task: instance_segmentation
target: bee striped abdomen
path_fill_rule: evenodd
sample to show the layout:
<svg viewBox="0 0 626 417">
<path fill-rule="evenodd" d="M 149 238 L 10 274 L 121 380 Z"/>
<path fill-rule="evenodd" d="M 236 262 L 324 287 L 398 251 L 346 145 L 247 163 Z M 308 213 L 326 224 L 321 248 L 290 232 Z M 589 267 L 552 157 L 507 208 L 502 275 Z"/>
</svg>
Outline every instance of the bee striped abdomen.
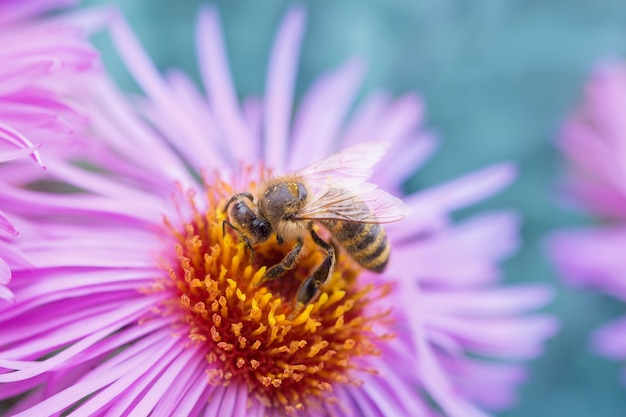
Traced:
<svg viewBox="0 0 626 417">
<path fill-rule="evenodd" d="M 363 223 L 335 220 L 326 220 L 321 222 L 332 234 L 338 242 L 359 264 L 368 269 L 375 272 L 382 272 L 385 268 L 389 258 L 390 249 L 386 233 L 380 224 L 372 223 Z"/>
</svg>

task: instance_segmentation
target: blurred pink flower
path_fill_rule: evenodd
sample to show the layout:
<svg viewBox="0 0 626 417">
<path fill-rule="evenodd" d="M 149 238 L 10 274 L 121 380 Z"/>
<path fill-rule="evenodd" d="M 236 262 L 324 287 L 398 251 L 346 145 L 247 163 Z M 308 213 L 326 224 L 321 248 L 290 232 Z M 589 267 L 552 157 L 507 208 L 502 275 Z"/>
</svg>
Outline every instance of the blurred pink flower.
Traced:
<svg viewBox="0 0 626 417">
<path fill-rule="evenodd" d="M 384 274 L 365 273 L 343 254 L 333 281 L 308 312 L 289 318 L 289 279 L 283 278 L 278 286 L 256 287 L 251 283 L 282 247 L 271 241 L 258 248 L 253 265 L 243 243 L 220 229 L 224 199 L 233 193 L 247 190 L 269 168 L 273 174 L 287 173 L 347 146 L 370 140 L 389 142 L 390 148 L 370 181 L 397 195 L 403 182 L 435 149 L 435 139 L 420 129 L 423 102 L 412 94 L 394 100 L 382 91 L 370 94 L 348 119 L 364 69 L 360 61 L 350 61 L 313 83 L 292 115 L 294 86 L 305 15 L 299 8 L 289 12 L 278 31 L 269 64 L 265 96 L 238 100 L 229 74 L 217 12 L 211 9 L 201 11 L 197 24 L 197 52 L 204 89 L 203 93 L 179 70 L 160 75 L 123 21 L 114 22 L 111 33 L 123 60 L 147 96 L 131 104 L 107 79 L 94 77 L 79 90 L 79 99 L 90 119 L 90 136 L 57 155 L 47 155 L 47 172 L 22 177 L 22 185 L 44 178 L 72 186 L 73 193 L 57 194 L 10 185 L 0 189 L 0 202 L 19 218 L 21 234 L 14 246 L 28 256 L 13 272 L 14 304 L 0 303 L 0 399 L 25 394 L 9 412 L 22 416 L 54 414 L 70 410 L 70 415 L 215 415 L 224 416 L 305 415 L 438 416 L 473 417 L 514 404 L 516 387 L 526 378 L 523 362 L 541 354 L 543 341 L 556 330 L 553 317 L 528 313 L 549 303 L 550 290 L 538 285 L 500 286 L 498 263 L 517 249 L 518 218 L 509 211 L 487 213 L 454 225 L 449 213 L 485 198 L 505 187 L 515 176 L 513 167 L 503 163 L 404 198 L 413 210 L 408 219 L 385 226 L 394 250 Z M 308 265 L 317 259 L 315 249 L 298 261 Z"/>
<path fill-rule="evenodd" d="M 66 89 L 69 82 L 76 74 L 92 68 L 98 54 L 85 41 L 81 28 L 67 20 L 37 18 L 38 14 L 69 2 L 65 1 L 2 1 L 0 5 L 0 59 L 3 64 L 0 70 L 0 145 L 6 145 L 0 149 L 0 162 L 34 152 L 37 147 L 32 141 L 55 135 L 67 135 L 83 124 L 80 113 L 68 98 Z M 41 164 L 35 152 L 34 158 Z"/>
<path fill-rule="evenodd" d="M 584 97 L 578 108 L 566 122 L 559 141 L 560 147 L 571 167 L 568 179 L 569 191 L 576 201 L 604 224 L 573 230 L 560 231 L 550 238 L 549 245 L 552 257 L 565 277 L 578 284 L 596 287 L 622 300 L 626 300 L 626 263 L 623 255 L 626 248 L 626 119 L 623 114 L 626 107 L 626 64 L 618 62 L 607 62 L 597 68 L 586 85 Z M 604 355 L 619 360 L 626 359 L 626 316 L 600 329 L 593 338 L 594 348 Z"/>
<path fill-rule="evenodd" d="M 33 0 L 7 1 L 0 1 L 0 108 L 0 163 L 30 155 L 39 165 L 43 163 L 37 150 L 44 141 L 51 142 L 57 137 L 66 136 L 84 123 L 80 113 L 67 97 L 64 88 L 76 74 L 93 67 L 97 54 L 83 38 L 81 28 L 66 21 L 38 18 L 41 13 L 74 2 L 62 1 L 51 1 L 45 2 Z M 9 265 L 0 257 L 0 298 L 11 299 L 11 293 L 5 286 L 11 277 Z M 0 236 L 17 236 L 17 231 L 4 212 L 0 209 Z M 15 175 L 7 175 L 2 179 L 9 182 Z M 0 246 L 7 243 L 0 241 Z"/>
</svg>

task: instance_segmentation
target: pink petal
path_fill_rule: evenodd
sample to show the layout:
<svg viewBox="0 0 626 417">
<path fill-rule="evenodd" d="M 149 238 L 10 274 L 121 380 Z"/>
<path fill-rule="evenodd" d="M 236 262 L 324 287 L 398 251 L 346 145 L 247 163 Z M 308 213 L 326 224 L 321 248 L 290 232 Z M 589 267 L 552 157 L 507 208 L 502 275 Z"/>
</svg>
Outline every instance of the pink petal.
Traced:
<svg viewBox="0 0 626 417">
<path fill-rule="evenodd" d="M 8 242 L 0 240 L 0 257 L 8 264 L 10 268 L 19 269 L 26 269 L 34 267 L 32 263 L 28 258 L 26 254 L 19 250 L 14 242 Z"/>
<path fill-rule="evenodd" d="M 595 350 L 603 355 L 613 359 L 623 361 L 626 357 L 626 318 L 621 318 L 606 325 L 596 332 L 593 337 L 593 346 Z"/>
<path fill-rule="evenodd" d="M 8 284 L 11 279 L 11 271 L 8 265 L 0 257 L 0 298 L 9 302 L 13 302 L 14 296 L 10 289 L 4 286 Z"/>
<path fill-rule="evenodd" d="M 314 85 L 310 87 L 300 105 L 295 118 L 290 151 L 287 166 L 289 171 L 294 171 L 315 161 L 320 160 L 336 150 L 338 134 L 347 113 L 353 101 L 364 72 L 364 66 L 360 61 L 352 60 L 345 64 L 336 71 L 318 79 Z"/>
<path fill-rule="evenodd" d="M 244 417 L 246 416 L 247 403 L 248 399 L 247 387 L 243 384 L 232 384 L 224 387 L 217 387 L 213 394 L 212 401 L 209 402 L 205 410 L 205 415 L 212 416 L 221 416 Z"/>
<path fill-rule="evenodd" d="M 466 207 L 480 201 L 506 187 L 516 177 L 516 170 L 512 164 L 500 164 L 476 172 L 438 186 L 416 193 L 404 198 L 404 202 L 411 207 L 412 211 L 402 222 L 393 223 L 388 226 L 396 241 L 414 238 L 418 234 L 428 230 L 428 223 L 437 228 L 445 223 L 445 217 L 452 211 Z"/>
<path fill-rule="evenodd" d="M 25 216 L 39 214 L 44 211 L 51 216 L 57 214 L 65 216 L 71 216 L 100 218 L 103 224 L 113 220 L 117 222 L 130 222 L 136 227 L 138 223 L 151 224 L 161 228 L 163 214 L 159 207 L 153 207 L 146 211 L 138 211 L 134 209 L 147 209 L 143 203 L 132 200 L 126 201 L 123 207 L 117 202 L 102 197 L 78 194 L 70 195 L 35 193 L 30 191 L 7 187 L 0 187 L 0 201 L 9 206 L 15 211 Z M 39 205 L 32 205 L 32 199 L 35 194 Z"/>
<path fill-rule="evenodd" d="M 411 333 L 415 346 L 418 363 L 416 371 L 420 374 L 420 380 L 424 385 L 430 395 L 450 417 L 488 417 L 487 415 L 474 407 L 470 404 L 461 396 L 457 394 L 441 367 L 426 340 L 425 329 L 417 314 L 409 314 L 407 324 L 411 329 Z M 400 293 L 404 300 L 405 305 L 410 305 L 419 304 L 420 299 L 422 298 L 412 285 L 405 282 L 401 286 Z"/>
<path fill-rule="evenodd" d="M 5 215 L 5 213 L 0 210 L 0 236 L 17 236 L 18 234 L 17 230 L 15 228 Z"/>
<path fill-rule="evenodd" d="M 437 148 L 438 144 L 437 140 L 432 136 L 427 134 L 421 134 L 421 135 L 409 137 L 387 154 L 381 163 L 376 166 L 372 182 L 376 184 L 383 189 L 400 191 L 402 182 L 410 178 L 426 160 L 428 160 Z"/>
<path fill-rule="evenodd" d="M 517 365 L 492 363 L 467 359 L 461 362 L 456 362 L 448 371 L 453 377 L 457 385 L 461 387 L 465 394 L 470 398 L 488 408 L 492 410 L 500 410 L 513 406 L 517 401 L 517 397 L 516 392 L 511 388 L 521 384 L 526 380 L 527 374 L 526 370 L 523 366 Z M 483 389 L 487 384 L 491 389 Z"/>
<path fill-rule="evenodd" d="M 35 150 L 41 145 L 33 145 L 28 139 L 12 128 L 4 124 L 0 123 L 0 143 L 3 142 L 11 145 L 21 150 L 20 152 L 0 151 L 0 162 L 2 162 L 16 158 L 21 156 L 30 154 L 35 161 L 42 167 L 44 166 L 40 158 L 39 153 Z"/>
<path fill-rule="evenodd" d="M 2 25 L 19 20 L 33 17 L 54 9 L 71 5 L 77 3 L 77 0 L 20 0 L 18 1 L 6 1 L 0 4 L 0 22 Z"/>
<path fill-rule="evenodd" d="M 186 349 L 193 353 L 185 367 L 177 374 L 176 383 L 170 385 L 165 391 L 159 400 L 151 415 L 155 417 L 168 417 L 172 415 L 174 411 L 179 412 L 180 408 L 187 404 L 189 400 L 187 393 L 197 388 L 197 385 L 202 385 L 204 379 L 206 379 L 206 370 L 207 366 L 206 359 L 202 356 L 198 354 L 191 348 Z"/>
<path fill-rule="evenodd" d="M 550 253 L 564 275 L 574 282 L 594 285 L 611 292 L 626 299 L 626 283 L 623 278 L 624 270 L 623 254 L 626 247 L 626 229 L 621 227 L 577 230 L 560 232 L 552 236 L 548 242 Z"/>
<path fill-rule="evenodd" d="M 61 392 L 45 400 L 18 416 L 41 415 L 46 413 L 51 414 L 58 412 L 71 405 L 79 402 L 87 396 L 105 387 L 78 409 L 74 415 L 87 415 L 105 405 L 113 398 L 135 381 L 135 379 L 155 363 L 148 359 L 150 355 L 142 361 L 133 361 L 128 364 L 123 364 L 109 368 L 106 372 L 97 372 L 93 375 L 89 374 L 78 384 L 73 385 Z M 166 340 L 151 350 L 151 357 L 156 360 L 174 343 L 174 339 Z M 107 363 L 111 365 L 112 360 Z"/>
<path fill-rule="evenodd" d="M 352 395 L 362 392 L 364 396 L 369 397 L 374 409 L 380 410 L 382 416 L 418 415 L 420 416 L 427 415 L 426 408 L 419 400 L 419 398 L 407 383 L 396 377 L 393 369 L 389 369 L 384 363 L 384 358 L 380 358 L 374 365 L 375 369 L 379 372 L 378 376 L 368 376 L 364 377 L 364 382 L 362 386 L 358 388 L 352 388 Z"/>
<path fill-rule="evenodd" d="M 424 106 L 420 97 L 414 94 L 407 94 L 393 102 L 386 107 L 376 123 L 375 130 L 368 132 L 367 138 L 372 137 L 372 139 L 387 142 L 391 144 L 397 151 L 402 151 L 401 141 L 412 135 L 418 127 L 423 117 L 424 110 Z"/>
<path fill-rule="evenodd" d="M 176 412 L 182 416 L 201 416 L 208 415 L 202 410 L 207 406 L 206 402 L 206 398 L 211 398 L 214 392 L 218 390 L 219 387 L 213 385 L 207 384 L 207 374 L 204 372 L 198 374 L 197 378 L 193 380 L 185 394 L 185 399 L 179 405 Z"/>
<path fill-rule="evenodd" d="M 22 363 L 18 361 L 14 361 L 0 358 L 0 366 L 9 369 L 16 369 L 16 371 L 10 373 L 0 374 L 0 382 L 15 382 L 35 376 L 48 371 L 65 362 L 130 322 L 137 321 L 154 302 L 153 299 L 148 298 L 144 300 L 138 300 L 131 304 L 110 313 L 106 321 L 102 322 L 108 324 L 95 331 L 87 332 L 88 334 L 81 335 L 79 340 L 64 350 L 46 360 L 40 361 Z M 46 343 L 44 340 L 38 342 L 45 347 Z M 65 339 L 72 339 L 72 335 L 66 335 Z"/>
<path fill-rule="evenodd" d="M 408 204 L 412 206 L 415 210 L 419 210 L 419 206 L 423 204 L 430 206 L 434 205 L 440 210 L 444 212 L 448 212 L 474 204 L 496 193 L 510 184 L 516 176 L 516 168 L 511 164 L 503 163 L 486 168 L 447 183 L 410 196 L 406 199 Z"/>
<path fill-rule="evenodd" d="M 150 59 L 125 21 L 120 18 L 112 25 L 111 32 L 113 39 L 118 51 L 135 80 L 161 110 L 161 115 L 171 123 L 176 123 L 178 136 L 169 143 L 178 148 L 195 166 L 201 166 L 203 162 L 213 168 L 221 168 L 224 164 L 222 157 L 210 146 L 206 136 L 201 127 L 189 121 L 188 115 L 177 105 L 170 91 Z"/>
<path fill-rule="evenodd" d="M 457 315 L 461 317 L 487 317 L 495 315 L 513 315 L 531 311 L 546 306 L 554 297 L 553 291 L 542 285 L 532 285 L 519 285 L 502 288 L 485 288 L 449 291 L 435 290 L 428 291 L 428 296 L 423 299 L 423 310 L 431 312 L 442 313 L 448 315 Z"/>
<path fill-rule="evenodd" d="M 195 182 L 189 175 L 186 168 L 181 161 L 164 142 L 136 117 L 132 108 L 109 79 L 98 79 L 89 84 L 89 93 L 98 98 L 97 102 L 86 104 L 91 118 L 92 125 L 98 133 L 99 140 L 115 149 L 119 155 L 124 155 L 124 160 L 118 157 L 115 165 L 108 163 L 106 168 L 113 169 L 118 165 L 124 166 L 127 171 L 128 165 L 142 169 L 161 182 L 179 180 L 186 184 L 191 184 Z M 89 147 L 90 155 L 101 154 L 99 149 Z M 116 161 L 109 157 L 101 162 L 104 163 L 111 160 Z M 132 137 L 132 142 L 126 139 Z"/>
<path fill-rule="evenodd" d="M 77 167 L 66 161 L 59 159 L 51 162 L 49 172 L 64 182 L 75 185 L 78 188 L 85 190 L 90 191 L 94 194 L 104 195 L 112 198 L 116 198 L 122 201 L 129 199 L 136 199 L 146 203 L 146 209 L 151 205 L 159 205 L 163 203 L 161 199 L 136 188 L 118 181 L 112 180 L 99 173 L 91 172 Z"/>
<path fill-rule="evenodd" d="M 280 173 L 285 171 L 288 145 L 289 122 L 291 118 L 293 94 L 297 69 L 297 60 L 303 31 L 305 15 L 302 7 L 293 7 L 288 13 L 278 31 L 273 49 L 271 54 L 266 83 L 266 93 L 264 106 L 265 112 L 265 129 L 264 158 L 268 166 L 274 168 Z"/>
<path fill-rule="evenodd" d="M 554 318 L 547 316 L 534 315 L 530 317 L 518 318 L 493 318 L 486 320 L 446 316 L 433 316 L 425 317 L 424 321 L 427 326 L 437 330 L 451 335 L 461 343 L 467 349 L 477 353 L 494 357 L 513 359 L 532 359 L 541 353 L 540 345 L 543 341 L 555 334 L 558 326 Z"/>
<path fill-rule="evenodd" d="M 473 218 L 455 228 L 451 227 L 412 241 L 396 243 L 391 261 L 393 268 L 406 279 L 418 279 L 423 282 L 431 282 L 439 286 L 468 286 L 491 282 L 499 277 L 497 262 L 511 253 L 517 246 L 518 218 L 511 213 L 504 212 Z M 395 242 L 397 233 L 393 233 Z"/>
<path fill-rule="evenodd" d="M 216 122 L 219 123 L 228 140 L 224 141 L 230 150 L 230 154 L 246 162 L 253 162 L 259 155 L 258 142 L 252 138 L 244 122 L 241 114 L 227 61 L 219 18 L 215 7 L 206 7 L 200 11 L 196 25 L 197 54 L 199 61 L 200 71 L 215 118 Z"/>
<path fill-rule="evenodd" d="M 124 368 L 111 371 L 107 374 L 93 378 L 80 384 L 74 385 L 54 396 L 40 402 L 36 405 L 20 413 L 14 415 L 14 417 L 28 417 L 40 415 L 51 415 L 59 412 L 81 401 L 88 395 L 106 386 L 121 377 L 125 372 Z"/>
<path fill-rule="evenodd" d="M 113 403 L 106 411 L 111 415 L 126 415 L 130 416 L 145 415 L 147 410 L 151 410 L 154 405 L 147 403 L 158 400 L 149 393 L 154 389 L 155 379 L 157 384 L 160 379 L 159 374 L 168 371 L 177 357 L 187 350 L 173 340 L 164 340 L 162 344 L 169 347 L 166 351 L 162 351 L 157 344 L 151 351 L 149 356 L 143 355 L 143 361 L 136 360 L 125 364 L 129 373 L 106 389 L 96 395 L 82 407 L 77 410 L 76 415 L 89 417 L 96 411 Z M 147 364 L 145 368 L 140 365 L 142 361 Z M 142 394 L 145 389 L 149 389 L 148 393 Z M 173 382 L 169 379 L 168 383 Z"/>
</svg>

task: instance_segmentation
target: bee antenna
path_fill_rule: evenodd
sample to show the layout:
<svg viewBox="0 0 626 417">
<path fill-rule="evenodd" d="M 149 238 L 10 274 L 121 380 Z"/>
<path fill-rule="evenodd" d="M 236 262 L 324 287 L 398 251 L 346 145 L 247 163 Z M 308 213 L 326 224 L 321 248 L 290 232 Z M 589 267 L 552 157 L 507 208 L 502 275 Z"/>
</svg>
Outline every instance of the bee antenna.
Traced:
<svg viewBox="0 0 626 417">
<path fill-rule="evenodd" d="M 234 230 L 239 234 L 240 233 L 239 229 L 227 220 L 223 220 L 222 223 L 222 228 L 223 236 L 225 236 L 225 230 L 226 226 L 228 226 Z"/>
</svg>

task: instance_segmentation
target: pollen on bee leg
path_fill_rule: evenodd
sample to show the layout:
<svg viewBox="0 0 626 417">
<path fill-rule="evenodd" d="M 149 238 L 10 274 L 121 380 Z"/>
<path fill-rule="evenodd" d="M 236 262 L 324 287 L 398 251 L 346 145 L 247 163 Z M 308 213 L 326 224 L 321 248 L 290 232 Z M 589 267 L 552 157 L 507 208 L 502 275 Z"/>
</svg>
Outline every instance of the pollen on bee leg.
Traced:
<svg viewBox="0 0 626 417">
<path fill-rule="evenodd" d="M 225 182 L 217 180 L 207 183 L 205 194 L 185 193 L 179 204 L 180 221 L 164 219 L 172 244 L 164 255 L 163 276 L 148 290 L 167 292 L 173 294 L 155 311 L 168 316 L 177 315 L 176 332 L 185 334 L 190 342 L 188 348 L 205 349 L 207 368 L 207 383 L 225 385 L 237 381 L 247 386 L 253 400 L 287 415 L 306 409 L 334 403 L 333 384 L 356 384 L 355 372 L 372 372 L 353 358 L 379 354 L 378 344 L 386 342 L 390 334 L 373 331 L 390 321 L 389 312 L 370 308 L 389 292 L 388 286 L 362 286 L 357 277 L 363 269 L 348 256 L 341 256 L 337 262 L 332 278 L 325 283 L 317 299 L 305 305 L 296 305 L 296 294 L 299 286 L 324 258 L 314 242 L 306 240 L 296 267 L 274 280 L 262 282 L 267 269 L 280 263 L 291 249 L 288 244 L 279 245 L 274 237 L 254 247 L 255 259 L 233 230 L 222 231 L 222 222 L 227 219 L 224 207 L 232 195 L 245 190 L 235 190 Z"/>
</svg>

